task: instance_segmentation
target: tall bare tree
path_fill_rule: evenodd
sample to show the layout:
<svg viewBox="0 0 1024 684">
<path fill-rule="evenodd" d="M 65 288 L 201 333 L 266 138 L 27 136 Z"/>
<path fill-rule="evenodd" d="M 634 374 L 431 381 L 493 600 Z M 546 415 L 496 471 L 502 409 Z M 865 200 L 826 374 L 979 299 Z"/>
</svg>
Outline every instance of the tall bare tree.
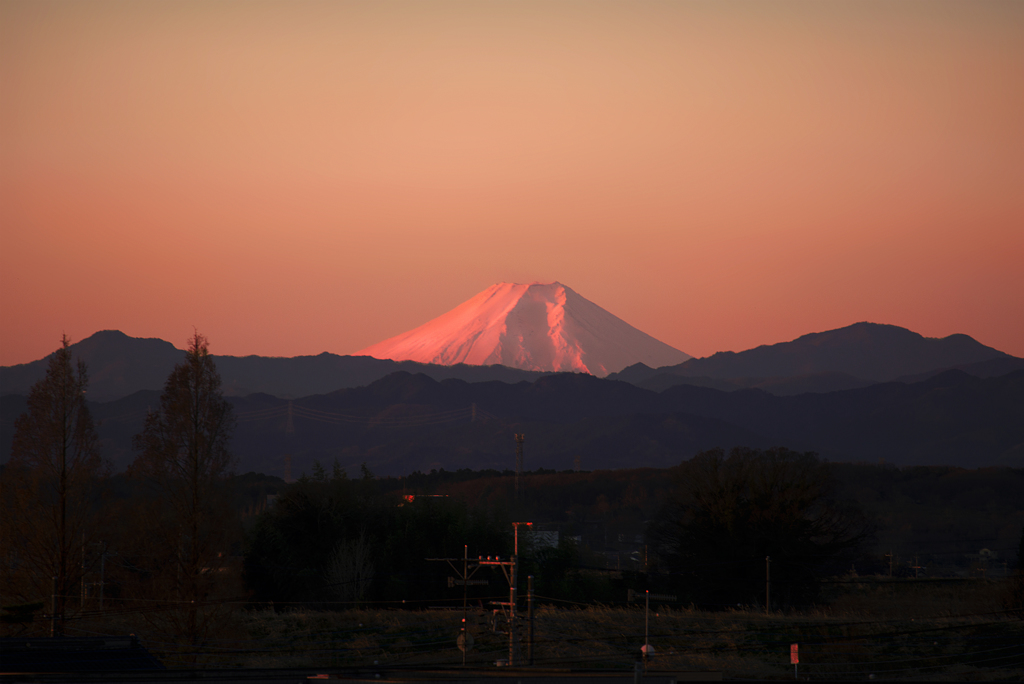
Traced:
<svg viewBox="0 0 1024 684">
<path fill-rule="evenodd" d="M 129 471 L 156 486 L 147 521 L 151 552 L 149 573 L 160 576 L 160 582 L 151 583 L 149 591 L 160 594 L 176 608 L 167 613 L 176 621 L 174 628 L 194 645 L 209 631 L 212 612 L 203 605 L 214 598 L 228 554 L 226 499 L 219 491 L 234 462 L 228 448 L 234 425 L 232 407 L 223 397 L 220 377 L 208 349 L 207 340 L 197 332 L 190 341 L 185 360 L 174 368 L 165 385 L 158 410 L 147 415 L 143 432 L 135 437 L 134 446 L 140 452 Z"/>
<path fill-rule="evenodd" d="M 97 481 L 106 473 L 99 451 L 97 434 L 85 400 L 88 378 L 84 362 L 73 364 L 69 340 L 63 335 L 61 346 L 50 356 L 45 377 L 31 387 L 27 402 L 27 411 L 16 420 L 11 457 L 2 479 L 2 519 L 0 535 L 4 594 L 26 600 L 53 599 L 54 633 L 64 634 L 66 614 L 82 580 L 85 550 L 95 534 Z"/>
</svg>

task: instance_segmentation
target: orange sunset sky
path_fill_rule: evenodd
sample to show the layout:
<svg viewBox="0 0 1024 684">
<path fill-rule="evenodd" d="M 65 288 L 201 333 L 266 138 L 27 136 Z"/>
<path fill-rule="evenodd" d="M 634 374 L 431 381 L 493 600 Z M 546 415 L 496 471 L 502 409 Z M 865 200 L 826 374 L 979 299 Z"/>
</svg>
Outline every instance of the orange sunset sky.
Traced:
<svg viewBox="0 0 1024 684">
<path fill-rule="evenodd" d="M 903 326 L 931 337 L 962 332 L 1008 353 L 1024 357 L 1024 2 L 625 2 L 579 1 L 367 2 L 0 1 L 0 365 L 40 359 L 57 347 L 63 332 L 76 341 L 104 328 L 185 345 L 195 325 L 218 355 L 347 354 L 426 322 L 496 282 L 560 281 L 631 324 L 693 356 L 744 349 L 866 320 Z"/>
</svg>

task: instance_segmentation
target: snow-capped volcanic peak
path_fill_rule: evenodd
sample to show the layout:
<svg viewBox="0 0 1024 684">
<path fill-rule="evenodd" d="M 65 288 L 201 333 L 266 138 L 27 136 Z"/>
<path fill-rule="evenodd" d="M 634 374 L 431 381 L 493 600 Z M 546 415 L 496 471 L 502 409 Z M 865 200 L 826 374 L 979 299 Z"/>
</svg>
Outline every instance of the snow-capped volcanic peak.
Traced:
<svg viewBox="0 0 1024 684">
<path fill-rule="evenodd" d="M 473 365 L 498 364 L 528 370 L 590 373 L 602 377 L 638 362 L 654 367 L 677 364 L 689 359 L 688 355 L 653 338 L 606 311 L 558 282 L 526 284 L 498 283 L 450 311 L 412 330 L 359 351 L 357 355 L 447 365 L 462 363 Z"/>
</svg>

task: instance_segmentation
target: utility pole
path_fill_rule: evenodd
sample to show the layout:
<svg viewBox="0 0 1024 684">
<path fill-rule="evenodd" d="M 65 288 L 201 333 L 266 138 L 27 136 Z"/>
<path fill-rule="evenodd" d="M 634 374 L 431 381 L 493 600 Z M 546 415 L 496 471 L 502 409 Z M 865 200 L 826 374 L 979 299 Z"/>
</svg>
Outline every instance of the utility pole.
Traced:
<svg viewBox="0 0 1024 684">
<path fill-rule="evenodd" d="M 468 583 L 463 581 L 463 608 L 462 631 L 464 648 L 462 650 L 462 654 L 463 665 L 466 665 L 466 652 L 468 651 L 467 622 L 468 615 L 467 602 L 467 589 Z M 462 576 L 464 579 L 468 577 L 468 545 L 464 545 L 463 571 Z"/>
<path fill-rule="evenodd" d="M 517 580 L 518 558 L 514 554 L 510 568 L 510 609 L 509 613 L 510 617 L 509 640 L 509 666 L 512 667 L 518 665 L 516 654 L 515 642 L 517 611 Z"/>
<path fill-rule="evenodd" d="M 771 561 L 770 556 L 766 556 L 766 599 L 765 610 L 766 614 L 770 614 L 770 588 L 771 584 L 770 579 L 770 565 Z"/>
<path fill-rule="evenodd" d="M 889 559 L 889 577 L 892 581 L 893 573 L 893 563 L 894 557 L 892 551 L 887 554 Z M 895 584 L 890 582 L 891 595 L 894 599 L 895 595 Z"/>
<path fill-rule="evenodd" d="M 531 666 L 534 664 L 534 655 L 533 651 L 534 637 L 534 576 L 529 574 L 528 579 L 528 647 L 527 664 Z"/>
<path fill-rule="evenodd" d="M 525 438 L 524 434 L 517 433 L 514 435 L 516 443 L 516 461 L 515 484 L 515 499 L 518 503 L 520 491 L 520 479 L 523 468 L 523 443 Z"/>
<path fill-rule="evenodd" d="M 462 559 L 454 558 L 426 558 L 427 561 L 446 561 L 454 572 L 459 575 L 458 581 L 453 577 L 448 577 L 448 583 L 449 589 L 460 583 L 463 587 L 463 613 L 462 624 L 457 642 L 458 647 L 463 653 L 463 664 L 465 665 L 466 654 L 473 645 L 472 636 L 468 629 L 468 604 L 466 587 L 470 585 L 484 585 L 488 584 L 487 580 L 472 580 L 472 576 L 483 563 L 475 562 L 471 570 L 468 557 L 468 545 L 464 545 L 464 555 Z M 462 569 L 460 573 L 457 563 L 462 560 Z"/>
<path fill-rule="evenodd" d="M 87 593 L 85 577 L 86 573 L 86 550 L 85 531 L 82 532 L 81 573 L 81 585 L 80 608 L 84 608 Z"/>
<path fill-rule="evenodd" d="M 106 546 L 104 542 L 104 548 L 101 557 L 101 576 L 99 600 L 99 607 L 102 612 L 104 606 L 104 596 L 105 574 L 105 559 L 108 554 L 106 550 Z M 116 553 L 111 555 L 117 555 Z"/>
<path fill-rule="evenodd" d="M 464 546 L 464 555 L 463 559 L 453 558 L 427 558 L 426 561 L 446 561 L 455 572 L 460 574 L 460 580 L 449 577 L 449 587 L 453 587 L 457 582 L 465 586 L 471 584 L 487 584 L 487 580 L 474 580 L 470 578 L 482 567 L 488 566 L 500 568 L 509 583 L 510 589 L 510 600 L 506 602 L 490 602 L 494 605 L 501 606 L 506 612 L 509 624 L 509 666 L 517 664 L 517 655 L 518 649 L 516 640 L 517 600 L 517 570 L 518 560 L 515 555 L 509 560 L 501 560 L 499 556 L 483 558 L 482 556 L 472 562 L 468 558 L 468 546 Z M 471 644 L 469 632 L 464 631 L 463 645 L 468 649 Z M 458 561 L 462 561 L 462 572 L 460 573 L 457 565 Z M 466 602 L 464 589 L 464 621 L 466 614 Z M 464 630 L 466 623 L 462 624 Z"/>
<path fill-rule="evenodd" d="M 57 608 L 56 610 L 57 596 L 57 577 L 53 575 L 52 582 L 51 607 L 51 630 L 50 634 L 51 638 L 56 636 L 56 616 Z"/>
<path fill-rule="evenodd" d="M 511 618 L 510 622 L 514 624 L 516 617 L 518 597 L 517 581 L 518 583 L 518 530 L 521 525 L 532 527 L 533 522 L 513 522 L 514 532 L 514 552 L 512 558 L 513 565 L 511 569 L 510 588 L 510 601 L 511 607 L 510 612 Z M 533 617 L 533 577 L 531 574 L 528 581 L 528 614 L 529 620 L 528 631 L 529 635 L 528 650 L 528 660 L 532 665 Z M 513 636 L 515 628 L 510 628 L 510 643 L 509 666 L 513 665 L 515 660 Z"/>
<path fill-rule="evenodd" d="M 642 649 L 643 661 L 643 669 L 646 674 L 648 661 L 648 653 L 650 649 L 649 640 L 649 604 L 650 594 L 649 590 L 645 590 L 645 630 L 644 645 Z"/>
</svg>

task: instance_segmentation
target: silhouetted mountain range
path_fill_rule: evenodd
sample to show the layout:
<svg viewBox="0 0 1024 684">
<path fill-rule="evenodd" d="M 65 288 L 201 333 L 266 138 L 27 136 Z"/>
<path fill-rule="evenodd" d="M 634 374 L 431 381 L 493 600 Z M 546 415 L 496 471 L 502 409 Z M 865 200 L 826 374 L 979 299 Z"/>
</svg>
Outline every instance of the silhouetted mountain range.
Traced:
<svg viewBox="0 0 1024 684">
<path fill-rule="evenodd" d="M 841 329 L 807 335 L 790 342 L 762 346 L 741 353 L 725 352 L 656 369 L 638 363 L 608 377 L 657 391 L 682 383 L 725 390 L 757 388 L 776 395 L 793 395 L 808 392 L 826 392 L 863 387 L 877 382 L 901 379 L 916 381 L 953 368 L 984 378 L 1024 368 L 1024 361 L 983 345 L 963 334 L 935 340 L 896 326 L 860 323 Z M 294 357 L 214 356 L 227 396 L 243 396 L 260 392 L 282 397 L 300 397 L 366 385 L 397 371 L 424 374 L 436 380 L 459 379 L 469 382 L 497 381 L 508 382 L 533 381 L 546 374 L 501 366 L 439 365 L 365 357 L 325 354 Z M 89 397 L 95 401 L 112 401 L 141 390 L 160 390 L 174 365 L 182 360 L 184 352 L 163 340 L 130 337 L 118 331 L 101 331 L 71 346 L 74 356 L 85 360 L 90 374 Z M 25 364 L 0 368 L 0 394 L 26 394 L 33 383 L 45 376 L 46 358 Z"/>
<path fill-rule="evenodd" d="M 981 467 L 1000 464 L 1024 467 L 1024 370 L 993 378 L 977 378 L 960 371 L 949 371 L 919 383 L 886 383 L 840 392 L 780 397 L 753 388 L 730 392 L 683 385 L 658 393 L 619 382 L 578 374 L 551 375 L 530 383 L 436 381 L 422 374 L 395 373 L 365 387 L 351 388 L 290 401 L 264 394 L 230 398 L 239 420 L 232 448 L 240 460 L 239 469 L 284 475 L 284 455 L 291 454 L 293 474 L 309 473 L 314 459 L 330 465 L 336 459 L 352 473 L 365 461 L 375 473 L 400 474 L 435 468 L 511 468 L 514 463 L 513 433 L 526 433 L 528 468 L 570 469 L 578 456 L 586 469 L 673 465 L 704 449 L 742 445 L 760 448 L 781 445 L 800 450 L 813 450 L 832 460 Z M 99 427 L 104 453 L 119 469 L 131 462 L 131 436 L 141 430 L 146 411 L 158 403 L 159 391 L 142 391 L 114 402 L 90 404 Z M 23 396 L 7 396 L 0 400 L 5 455 L 10 452 L 10 426 L 26 404 Z"/>
<path fill-rule="evenodd" d="M 544 374 L 499 366 L 443 366 L 406 361 L 398 362 L 363 356 L 341 356 L 324 352 L 316 356 L 276 357 L 249 356 L 241 357 L 214 355 L 225 395 L 240 396 L 261 392 L 283 397 L 295 397 L 328 392 L 338 389 L 365 385 L 397 371 L 422 373 L 438 380 L 457 378 L 472 382 L 495 380 L 507 382 L 532 381 Z M 163 340 L 130 337 L 119 331 L 101 331 L 71 346 L 74 358 L 85 360 L 89 373 L 89 398 L 95 401 L 112 401 L 142 390 L 160 390 L 174 366 L 184 358 L 184 351 Z M 0 390 L 4 394 L 27 394 L 32 384 L 44 377 L 48 362 L 45 358 L 30 363 L 0 368 Z"/>
<path fill-rule="evenodd" d="M 639 384 L 581 374 L 540 374 L 499 367 L 425 366 L 430 373 L 386 372 L 410 364 L 329 354 L 291 359 L 216 357 L 239 422 L 232 445 L 241 469 L 284 475 L 285 455 L 291 455 L 292 473 L 310 472 L 314 459 L 356 470 L 362 462 L 380 474 L 405 474 L 415 470 L 514 467 L 514 433 L 526 433 L 527 468 L 571 468 L 578 458 L 585 469 L 673 465 L 707 448 L 786 446 L 798 450 L 813 450 L 832 460 L 963 466 L 1024 465 L 1024 372 L 1021 361 L 961 336 L 934 341 L 888 326 L 860 325 L 749 352 L 691 360 L 688 372 L 716 372 L 727 377 L 673 375 L 680 367 L 655 369 L 632 367 L 618 374 Z M 137 340 L 109 331 L 75 345 L 104 391 L 111 394 L 142 385 L 149 386 L 110 402 L 89 402 L 99 427 L 103 453 L 120 470 L 132 460 L 131 437 L 140 431 L 147 411 L 158 404 L 161 384 L 183 352 L 160 340 Z M 15 418 L 24 411 L 30 364 L 3 369 L 3 396 L 0 400 L 0 462 L 8 459 Z M 758 376 L 731 376 L 739 372 L 809 371 L 799 376 L 759 376 L 764 389 L 742 386 Z M 879 338 L 900 341 L 900 363 L 884 360 Z M 310 387 L 331 387 L 290 400 L 264 391 L 237 396 L 255 385 L 298 396 Z M 961 369 L 922 371 L 918 379 L 909 374 L 931 363 L 952 363 Z M 798 342 L 810 348 L 811 362 L 801 364 L 792 358 Z M 894 376 L 902 380 L 861 385 L 869 374 Z M 17 372 L 24 390 L 10 394 Z M 33 372 L 43 375 L 45 361 L 38 361 Z M 838 391 L 826 390 L 842 383 L 854 386 Z M 856 344 L 867 339 L 859 358 Z"/>
<path fill-rule="evenodd" d="M 808 392 L 826 392 L 850 389 L 898 379 L 920 380 L 950 369 L 958 369 L 980 377 L 1003 374 L 1024 367 L 1024 361 L 982 344 L 967 335 L 958 334 L 942 338 L 927 338 L 898 326 L 862 322 L 836 330 L 805 335 L 789 342 L 761 346 L 741 352 L 720 352 L 708 357 L 690 359 L 678 365 L 654 368 L 636 364 L 607 377 L 658 390 L 681 384 L 713 387 L 720 389 L 758 388 L 777 395 L 792 395 Z"/>
</svg>

